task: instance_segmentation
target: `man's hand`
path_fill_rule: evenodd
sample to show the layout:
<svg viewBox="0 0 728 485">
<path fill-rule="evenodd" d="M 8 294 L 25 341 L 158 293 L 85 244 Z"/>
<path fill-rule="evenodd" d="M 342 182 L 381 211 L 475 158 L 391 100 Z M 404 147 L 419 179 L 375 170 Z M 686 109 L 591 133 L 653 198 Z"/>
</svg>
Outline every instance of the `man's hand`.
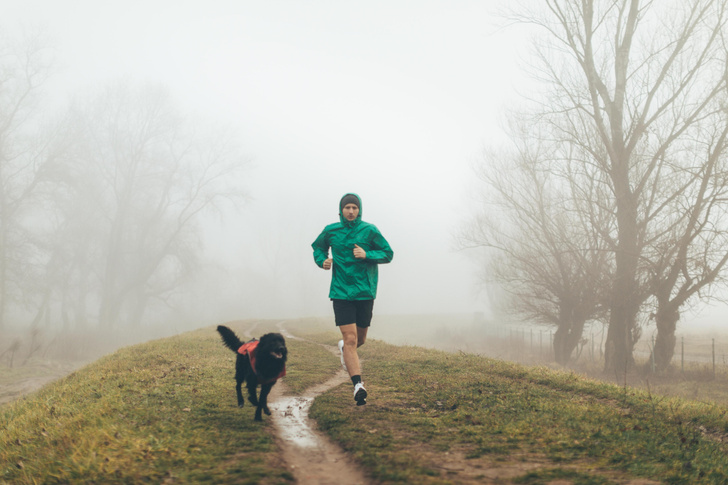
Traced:
<svg viewBox="0 0 728 485">
<path fill-rule="evenodd" d="M 327 258 L 329 259 L 324 260 L 323 265 L 324 266 L 322 266 L 324 270 L 330 270 L 332 266 L 333 261 L 332 258 Z"/>
<path fill-rule="evenodd" d="M 355 244 L 353 251 L 354 257 L 357 259 L 365 259 L 366 257 L 366 253 L 362 248 Z"/>
</svg>

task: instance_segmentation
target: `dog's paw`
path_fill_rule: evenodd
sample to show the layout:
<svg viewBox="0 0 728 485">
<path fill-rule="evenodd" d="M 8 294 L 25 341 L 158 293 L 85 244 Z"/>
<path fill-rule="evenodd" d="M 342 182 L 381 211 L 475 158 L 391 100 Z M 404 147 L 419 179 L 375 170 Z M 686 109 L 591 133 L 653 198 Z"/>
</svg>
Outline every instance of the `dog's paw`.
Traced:
<svg viewBox="0 0 728 485">
<path fill-rule="evenodd" d="M 245 407 L 244 406 L 244 402 L 240 403 L 238 403 L 238 407 L 241 408 Z"/>
<path fill-rule="evenodd" d="M 264 411 L 266 415 L 270 416 L 271 414 L 271 412 L 267 406 L 263 408 L 263 412 Z"/>
<path fill-rule="evenodd" d="M 257 421 L 262 421 L 262 416 L 260 412 L 256 412 L 254 420 Z"/>
</svg>

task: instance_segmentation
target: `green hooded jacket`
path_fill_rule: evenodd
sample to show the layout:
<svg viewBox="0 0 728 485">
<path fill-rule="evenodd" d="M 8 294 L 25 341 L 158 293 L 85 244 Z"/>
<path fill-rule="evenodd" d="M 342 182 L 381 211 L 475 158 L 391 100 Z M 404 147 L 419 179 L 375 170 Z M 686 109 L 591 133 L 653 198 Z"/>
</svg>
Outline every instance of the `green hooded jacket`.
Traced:
<svg viewBox="0 0 728 485">
<path fill-rule="evenodd" d="M 354 221 L 347 221 L 339 210 L 340 221 L 326 226 L 321 233 L 312 244 L 314 260 L 319 267 L 323 267 L 323 263 L 329 256 L 329 248 L 333 259 L 332 275 L 329 298 L 347 300 L 367 300 L 376 298 L 378 279 L 378 265 L 391 262 L 393 256 L 393 252 L 387 241 L 373 224 L 362 221 L 362 211 L 361 198 L 356 194 L 351 193 L 343 195 L 342 199 L 348 195 L 354 195 L 359 201 L 359 215 Z M 366 259 L 356 259 L 353 254 L 355 244 L 362 248 L 366 253 Z"/>
</svg>

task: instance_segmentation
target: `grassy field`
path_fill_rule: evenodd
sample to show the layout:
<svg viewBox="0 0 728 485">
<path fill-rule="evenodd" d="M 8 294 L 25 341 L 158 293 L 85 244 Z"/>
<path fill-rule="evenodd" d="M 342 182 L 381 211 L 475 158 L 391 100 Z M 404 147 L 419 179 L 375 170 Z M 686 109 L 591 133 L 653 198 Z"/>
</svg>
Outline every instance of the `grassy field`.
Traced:
<svg viewBox="0 0 728 485">
<path fill-rule="evenodd" d="M 310 412 L 321 428 L 356 458 L 376 483 L 521 483 L 622 484 L 641 477 L 659 483 L 728 483 L 728 448 L 722 443 L 728 435 L 726 406 L 658 396 L 649 392 L 588 380 L 569 372 L 557 372 L 541 367 L 527 367 L 467 354 L 443 352 L 411 346 L 394 346 L 373 339 L 361 349 L 366 384 L 371 396 L 365 409 L 355 407 L 348 383 L 317 398 Z M 233 354 L 222 346 L 213 327 L 119 350 L 19 401 L 0 407 L 0 483 L 293 483 L 293 476 L 284 468 L 270 419 L 254 423 L 252 406 L 239 410 L 234 403 Z M 311 385 L 327 379 L 338 370 L 338 358 L 311 340 L 334 345 L 339 336 L 315 319 L 286 323 L 286 330 L 309 340 L 289 339 L 289 364 L 285 384 L 294 395 Z M 255 327 L 256 335 L 276 328 L 271 322 Z M 239 333 L 250 325 L 242 322 L 231 326 Z"/>
<path fill-rule="evenodd" d="M 282 467 L 270 420 L 262 424 L 253 422 L 253 406 L 237 409 L 234 388 L 234 354 L 221 345 L 218 334 L 210 328 L 119 350 L 19 401 L 0 407 L 0 483 L 260 483 L 265 476 L 266 483 L 292 483 L 292 476 Z M 286 381 L 293 393 L 338 370 L 337 358 L 317 345 L 291 339 L 289 346 L 291 354 Z M 296 355 L 310 355 L 312 360 L 305 362 L 296 359 Z M 315 373 L 310 367 L 315 361 L 329 363 L 317 366 Z M 246 325 L 240 324 L 232 327 L 241 331 Z"/>
</svg>

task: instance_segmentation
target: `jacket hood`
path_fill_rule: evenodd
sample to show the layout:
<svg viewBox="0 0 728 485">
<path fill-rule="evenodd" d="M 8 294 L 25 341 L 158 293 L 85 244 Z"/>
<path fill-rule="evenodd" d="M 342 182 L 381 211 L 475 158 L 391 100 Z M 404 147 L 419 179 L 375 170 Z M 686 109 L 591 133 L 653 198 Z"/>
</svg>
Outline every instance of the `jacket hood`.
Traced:
<svg viewBox="0 0 728 485">
<path fill-rule="evenodd" d="M 339 208 L 340 206 L 339 212 L 340 222 L 344 225 L 348 227 L 352 227 L 358 225 L 361 220 L 363 211 L 361 199 L 358 194 L 349 192 L 343 195 L 339 202 Z M 359 202 L 359 213 L 356 219 L 352 221 L 349 221 L 343 216 L 341 208 L 341 203 L 345 197 L 350 195 L 356 197 Z"/>
</svg>

